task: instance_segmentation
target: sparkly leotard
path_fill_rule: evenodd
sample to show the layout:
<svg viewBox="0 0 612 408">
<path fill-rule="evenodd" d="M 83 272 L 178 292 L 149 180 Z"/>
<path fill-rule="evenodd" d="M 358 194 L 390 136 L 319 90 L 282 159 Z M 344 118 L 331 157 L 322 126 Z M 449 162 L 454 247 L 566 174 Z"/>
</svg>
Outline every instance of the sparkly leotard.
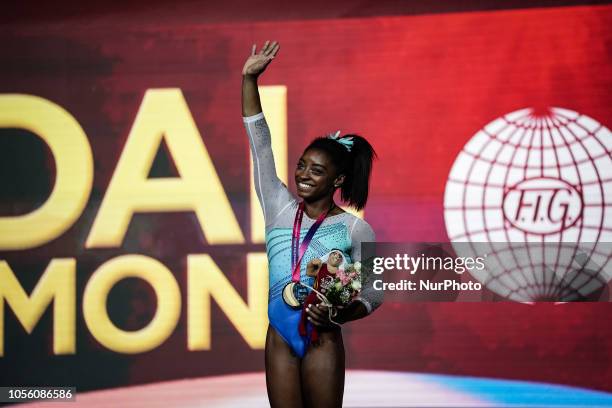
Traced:
<svg viewBox="0 0 612 408">
<path fill-rule="evenodd" d="M 248 135 L 253 160 L 255 189 L 264 213 L 265 225 L 265 237 L 269 269 L 269 292 L 268 315 L 270 323 L 298 356 L 305 355 L 305 342 L 298 332 L 300 312 L 292 309 L 283 301 L 282 291 L 286 284 L 291 281 L 291 242 L 293 225 L 299 202 L 289 191 L 277 176 L 271 144 L 270 131 L 263 113 L 242 118 Z M 374 232 L 368 223 L 348 212 L 326 217 L 317 230 L 304 255 L 301 264 L 301 280 L 312 287 L 313 278 L 306 275 L 306 266 L 311 259 L 320 258 L 335 248 L 340 249 L 349 263 L 361 260 L 361 242 L 373 242 L 375 238 Z M 371 276 L 364 276 L 361 293 L 357 300 L 363 302 L 369 314 L 382 303 L 382 291 L 374 290 L 371 284 Z M 300 243 L 315 220 L 304 214 L 300 234 Z"/>
</svg>

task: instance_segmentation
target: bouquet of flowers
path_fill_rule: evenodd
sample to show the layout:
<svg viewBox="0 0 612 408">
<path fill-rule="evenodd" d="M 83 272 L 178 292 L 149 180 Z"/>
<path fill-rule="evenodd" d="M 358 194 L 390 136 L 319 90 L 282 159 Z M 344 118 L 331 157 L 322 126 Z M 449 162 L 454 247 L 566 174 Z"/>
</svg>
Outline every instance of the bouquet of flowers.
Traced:
<svg viewBox="0 0 612 408">
<path fill-rule="evenodd" d="M 321 280 L 319 288 L 320 292 L 324 295 L 331 304 L 335 306 L 346 306 L 352 299 L 358 295 L 361 289 L 361 262 L 356 262 L 347 265 L 345 269 L 340 268 L 334 275 L 327 276 Z"/>
</svg>

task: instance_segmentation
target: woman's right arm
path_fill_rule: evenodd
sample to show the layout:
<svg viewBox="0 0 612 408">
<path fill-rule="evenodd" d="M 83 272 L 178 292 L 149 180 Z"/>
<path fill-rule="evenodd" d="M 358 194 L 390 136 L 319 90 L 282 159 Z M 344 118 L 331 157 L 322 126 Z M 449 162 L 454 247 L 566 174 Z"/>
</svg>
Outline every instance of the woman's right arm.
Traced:
<svg viewBox="0 0 612 408">
<path fill-rule="evenodd" d="M 258 77 L 264 72 L 266 68 L 278 52 L 280 46 L 275 40 L 274 42 L 266 41 L 259 53 L 256 53 L 256 46 L 254 43 L 250 55 L 244 65 L 242 73 L 243 77 L 242 88 L 242 113 L 243 117 L 247 117 L 255 115 L 262 112 L 259 94 L 257 84 Z"/>
<path fill-rule="evenodd" d="M 261 104 L 258 90 L 257 77 L 252 75 L 243 75 L 242 84 L 242 117 L 250 117 L 262 112 Z"/>
<path fill-rule="evenodd" d="M 242 95 L 242 110 L 243 120 L 249 139 L 250 148 L 253 160 L 255 189 L 263 210 L 266 226 L 272 223 L 276 217 L 293 199 L 287 188 L 277 176 L 272 149 L 270 131 L 262 111 L 257 82 L 258 77 L 264 70 L 277 53 L 279 46 L 276 42 L 271 43 L 268 41 L 257 55 L 255 44 L 252 51 L 243 68 Z"/>
</svg>

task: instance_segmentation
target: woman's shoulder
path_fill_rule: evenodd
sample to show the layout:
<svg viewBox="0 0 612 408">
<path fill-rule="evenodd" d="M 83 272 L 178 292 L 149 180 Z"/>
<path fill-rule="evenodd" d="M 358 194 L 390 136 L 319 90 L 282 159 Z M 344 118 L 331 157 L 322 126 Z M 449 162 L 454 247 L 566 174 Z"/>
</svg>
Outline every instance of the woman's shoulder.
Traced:
<svg viewBox="0 0 612 408">
<path fill-rule="evenodd" d="M 266 225 L 266 228 L 283 227 L 290 227 L 292 226 L 299 203 L 295 197 L 289 193 L 282 201 L 278 200 L 276 208 L 278 210 L 269 217 L 269 221 Z"/>
<path fill-rule="evenodd" d="M 349 228 L 349 233 L 353 241 L 374 241 L 375 235 L 374 230 L 368 222 L 352 213 L 347 212 L 346 216 L 347 224 Z"/>
<path fill-rule="evenodd" d="M 351 223 L 351 224 L 355 223 L 356 224 L 364 224 L 369 226 L 368 222 L 366 221 L 360 216 L 351 211 L 346 211 L 346 210 L 340 214 L 345 217 L 345 218 L 347 222 Z"/>
</svg>

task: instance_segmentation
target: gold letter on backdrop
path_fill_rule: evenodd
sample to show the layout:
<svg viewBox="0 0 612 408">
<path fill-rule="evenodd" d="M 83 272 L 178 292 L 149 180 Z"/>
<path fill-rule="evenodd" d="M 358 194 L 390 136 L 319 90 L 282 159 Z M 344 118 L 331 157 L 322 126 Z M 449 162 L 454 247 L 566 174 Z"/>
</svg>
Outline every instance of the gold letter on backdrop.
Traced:
<svg viewBox="0 0 612 408">
<path fill-rule="evenodd" d="M 4 352 L 4 306 L 5 300 L 27 332 L 31 333 L 48 306 L 53 302 L 53 346 L 54 354 L 74 354 L 76 348 L 75 336 L 76 304 L 75 289 L 76 261 L 72 259 L 53 259 L 48 266 L 29 297 L 23 289 L 6 261 L 0 261 L 0 357 Z"/>
<path fill-rule="evenodd" d="M 87 326 L 94 337 L 103 345 L 111 350 L 121 353 L 140 353 L 154 349 L 166 340 L 172 333 L 178 322 L 181 306 L 181 296 L 179 287 L 171 272 L 160 262 L 152 258 L 141 255 L 124 255 L 109 261 L 100 266 L 92 276 L 87 285 L 83 297 L 83 313 Z M 130 277 L 143 279 L 152 286 L 157 298 L 157 308 L 155 316 L 145 328 L 135 331 L 126 331 L 116 327 L 109 317 L 106 306 L 108 294 L 115 284 L 121 280 Z"/>
<path fill-rule="evenodd" d="M 268 290 L 267 261 L 265 253 L 249 253 L 247 257 L 247 305 L 209 255 L 188 255 L 188 262 L 188 346 L 189 350 L 209 350 L 211 346 L 211 298 L 213 298 L 250 347 L 254 349 L 262 349 L 265 343 L 267 324 L 267 297 Z"/>
<path fill-rule="evenodd" d="M 133 214 L 137 212 L 161 212 L 194 211 L 208 242 L 212 244 L 244 244 L 244 238 L 211 160 L 180 89 L 153 89 L 146 92 L 123 151 L 86 243 L 86 248 L 107 247 L 116 247 L 121 245 Z M 147 178 L 163 137 L 181 177 Z"/>
<path fill-rule="evenodd" d="M 0 128 L 16 128 L 25 129 L 35 134 L 45 142 L 51 151 L 55 163 L 56 171 L 55 184 L 49 197 L 43 205 L 30 213 L 22 215 L 0 217 L 0 249 L 9 250 L 33 248 L 44 244 L 58 237 L 74 224 L 81 214 L 90 195 L 93 177 L 93 161 L 91 149 L 85 133 L 74 117 L 61 107 L 48 100 L 35 96 L 19 94 L 1 94 L 0 99 Z"/>
</svg>

